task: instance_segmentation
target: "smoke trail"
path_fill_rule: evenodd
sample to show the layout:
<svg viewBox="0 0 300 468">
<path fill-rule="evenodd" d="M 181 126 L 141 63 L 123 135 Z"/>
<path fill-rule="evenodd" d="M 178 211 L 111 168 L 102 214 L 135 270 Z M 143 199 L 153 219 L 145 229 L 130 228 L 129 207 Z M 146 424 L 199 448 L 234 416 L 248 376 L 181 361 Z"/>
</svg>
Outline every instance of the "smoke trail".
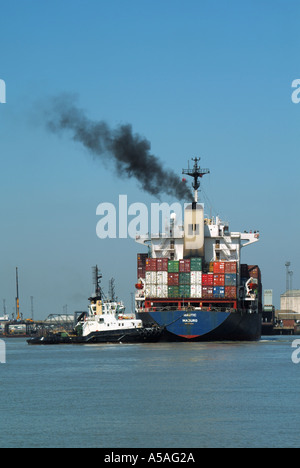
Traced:
<svg viewBox="0 0 300 468">
<path fill-rule="evenodd" d="M 131 124 L 121 125 L 113 129 L 104 121 L 93 121 L 87 118 L 83 110 L 74 105 L 74 96 L 64 95 L 53 99 L 51 108 L 46 111 L 47 128 L 54 133 L 59 133 L 70 130 L 73 140 L 79 142 L 91 152 L 93 156 L 98 157 L 104 160 L 112 156 L 119 177 L 136 178 L 143 190 L 158 197 L 163 193 L 175 197 L 179 200 L 188 201 L 193 198 L 192 192 L 187 185 L 171 170 L 163 168 L 161 161 L 155 156 L 151 154 L 151 145 L 149 141 L 137 134 L 133 133 Z"/>
</svg>

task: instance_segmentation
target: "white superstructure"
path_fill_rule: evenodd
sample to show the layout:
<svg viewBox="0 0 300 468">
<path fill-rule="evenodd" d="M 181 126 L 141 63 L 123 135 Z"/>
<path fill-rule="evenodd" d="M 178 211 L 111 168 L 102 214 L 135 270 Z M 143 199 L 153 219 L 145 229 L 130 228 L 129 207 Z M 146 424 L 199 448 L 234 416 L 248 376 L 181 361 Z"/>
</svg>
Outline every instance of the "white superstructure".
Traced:
<svg viewBox="0 0 300 468">
<path fill-rule="evenodd" d="M 142 321 L 135 318 L 135 315 L 125 315 L 125 306 L 120 302 L 103 301 L 102 299 L 96 298 L 94 299 L 89 306 L 89 313 L 77 326 L 82 326 L 82 336 L 85 337 L 93 333 L 110 332 L 118 330 L 126 330 L 142 328 Z"/>
<path fill-rule="evenodd" d="M 240 262 L 241 256 L 241 249 L 259 241 L 259 232 L 230 232 L 228 224 L 221 221 L 220 217 L 214 218 L 206 218 L 197 215 L 203 211 L 203 206 L 198 204 L 195 211 L 197 222 L 194 224 L 190 218 L 193 214 L 190 207 L 186 208 L 184 226 L 176 225 L 176 220 L 172 217 L 169 232 L 161 234 L 150 234 L 143 236 L 138 235 L 135 241 L 151 248 L 151 258 L 171 258 L 175 260 L 185 259 L 187 251 L 199 251 L 203 252 L 202 256 L 207 263 L 218 261 L 231 261 Z"/>
</svg>

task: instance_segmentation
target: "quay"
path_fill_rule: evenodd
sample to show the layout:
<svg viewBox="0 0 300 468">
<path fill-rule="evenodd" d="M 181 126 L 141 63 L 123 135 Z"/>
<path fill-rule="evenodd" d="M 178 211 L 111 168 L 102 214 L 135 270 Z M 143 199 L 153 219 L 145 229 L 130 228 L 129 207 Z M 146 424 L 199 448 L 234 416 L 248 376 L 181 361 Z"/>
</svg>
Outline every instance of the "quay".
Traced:
<svg viewBox="0 0 300 468">
<path fill-rule="evenodd" d="M 74 315 L 58 314 L 51 314 L 44 320 L 34 320 L 30 319 L 22 320 L 0 320 L 0 337 L 9 338 L 18 338 L 37 337 L 46 335 L 51 332 L 61 332 L 59 331 L 71 332 L 74 328 L 78 318 L 83 312 L 75 312 Z"/>
<path fill-rule="evenodd" d="M 288 310 L 274 310 L 272 311 L 263 311 L 262 326 L 262 335 L 300 335 L 300 313 Z"/>
</svg>

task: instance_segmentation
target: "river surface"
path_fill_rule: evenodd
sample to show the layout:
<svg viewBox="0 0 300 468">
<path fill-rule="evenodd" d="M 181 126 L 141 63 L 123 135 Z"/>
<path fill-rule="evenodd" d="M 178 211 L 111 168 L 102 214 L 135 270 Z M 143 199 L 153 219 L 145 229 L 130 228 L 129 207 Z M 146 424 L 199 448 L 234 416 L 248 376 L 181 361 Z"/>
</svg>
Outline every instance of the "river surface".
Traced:
<svg viewBox="0 0 300 468">
<path fill-rule="evenodd" d="M 294 337 L 278 337 L 263 337 L 260 342 L 248 343 L 171 343 L 165 344 L 29 346 L 24 339 L 6 339 L 6 363 L 0 364 L 0 447 L 49 447 L 156 448 L 253 447 L 300 447 L 300 364 L 292 363 L 292 344 Z"/>
</svg>

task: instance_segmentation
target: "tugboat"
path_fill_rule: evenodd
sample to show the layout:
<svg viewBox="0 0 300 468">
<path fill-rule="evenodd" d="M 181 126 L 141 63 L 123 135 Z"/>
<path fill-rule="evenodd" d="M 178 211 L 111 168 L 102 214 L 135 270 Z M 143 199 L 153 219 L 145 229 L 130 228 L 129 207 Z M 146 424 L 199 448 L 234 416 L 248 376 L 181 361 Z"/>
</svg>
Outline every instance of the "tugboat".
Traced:
<svg viewBox="0 0 300 468">
<path fill-rule="evenodd" d="M 94 295 L 89 298 L 90 304 L 88 309 L 88 313 L 82 313 L 79 317 L 73 333 L 62 332 L 52 333 L 45 336 L 33 338 L 27 341 L 30 345 L 69 344 L 111 343 L 133 343 L 154 342 L 159 340 L 161 332 L 160 327 L 154 326 L 144 327 L 142 320 L 136 319 L 135 315 L 126 315 L 124 303 L 111 300 L 105 299 L 100 283 L 102 277 L 97 266 L 94 269 L 94 282 L 96 287 Z"/>
<path fill-rule="evenodd" d="M 78 340 L 87 343 L 114 343 L 119 342 L 126 343 L 152 341 L 156 341 L 160 335 L 160 331 L 159 327 L 152 327 L 144 328 L 142 320 L 136 319 L 135 315 L 126 315 L 124 303 L 108 300 L 104 300 L 100 282 L 102 276 L 99 272 L 97 265 L 94 270 L 94 281 L 96 286 L 95 295 L 89 298 L 90 303 L 88 315 L 82 314 L 79 318 L 75 329 Z"/>
</svg>

